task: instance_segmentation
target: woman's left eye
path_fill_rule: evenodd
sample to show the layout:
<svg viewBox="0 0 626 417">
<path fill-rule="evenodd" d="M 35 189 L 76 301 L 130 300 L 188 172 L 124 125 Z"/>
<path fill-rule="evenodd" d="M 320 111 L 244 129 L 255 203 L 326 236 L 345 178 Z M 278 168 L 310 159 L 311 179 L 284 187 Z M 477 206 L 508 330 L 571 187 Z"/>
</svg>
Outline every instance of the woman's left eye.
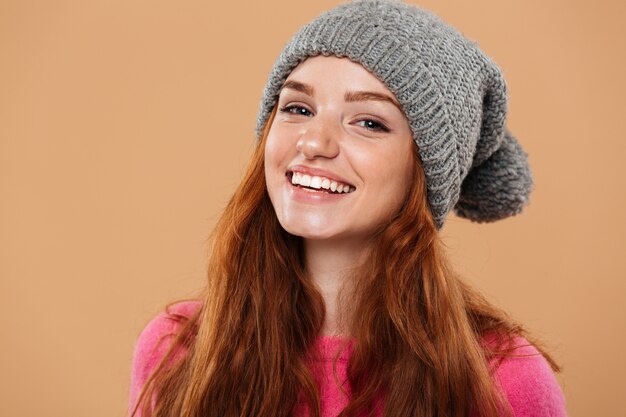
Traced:
<svg viewBox="0 0 626 417">
<path fill-rule="evenodd" d="M 356 123 L 364 123 L 363 127 L 364 127 L 369 130 L 385 132 L 389 132 L 390 130 L 388 127 L 383 124 L 374 120 L 369 119 L 360 120 L 360 121 Z"/>
</svg>

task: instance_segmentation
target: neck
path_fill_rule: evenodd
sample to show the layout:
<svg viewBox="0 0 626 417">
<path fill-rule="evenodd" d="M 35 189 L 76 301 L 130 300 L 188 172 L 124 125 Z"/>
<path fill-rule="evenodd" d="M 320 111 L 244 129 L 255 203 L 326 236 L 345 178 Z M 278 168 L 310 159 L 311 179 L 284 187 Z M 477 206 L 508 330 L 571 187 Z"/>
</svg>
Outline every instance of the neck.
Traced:
<svg viewBox="0 0 626 417">
<path fill-rule="evenodd" d="M 306 262 L 306 271 L 317 286 L 324 300 L 326 311 L 324 323 L 321 334 L 323 336 L 347 336 L 342 324 L 345 317 L 340 317 L 338 303 L 340 297 L 349 302 L 352 291 L 349 280 L 351 272 L 363 262 L 366 251 L 365 244 L 356 244 L 351 241 L 333 241 L 304 239 L 304 250 Z"/>
</svg>

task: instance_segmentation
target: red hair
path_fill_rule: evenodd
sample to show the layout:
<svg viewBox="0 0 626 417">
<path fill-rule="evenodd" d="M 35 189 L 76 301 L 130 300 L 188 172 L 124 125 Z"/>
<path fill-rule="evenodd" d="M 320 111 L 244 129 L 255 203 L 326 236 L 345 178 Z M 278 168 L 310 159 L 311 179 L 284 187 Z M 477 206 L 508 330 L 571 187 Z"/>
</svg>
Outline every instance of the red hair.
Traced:
<svg viewBox="0 0 626 417">
<path fill-rule="evenodd" d="M 213 232 L 207 286 L 203 294 L 203 307 L 190 318 L 177 317 L 185 322 L 162 362 L 145 384 L 134 413 L 141 407 L 143 417 L 264 417 L 289 416 L 298 398 L 305 398 L 312 416 L 320 416 L 319 391 L 306 362 L 306 352 L 319 334 L 325 315 L 324 300 L 303 267 L 302 239 L 286 232 L 279 224 L 266 189 L 264 170 L 264 145 L 275 114 L 274 108 L 244 177 Z M 487 361 L 512 355 L 514 336 L 530 339 L 524 330 L 462 280 L 451 268 L 428 207 L 424 175 L 415 149 L 415 180 L 400 211 L 372 237 L 372 254 L 350 277 L 358 284 L 350 295 L 351 316 L 346 317 L 350 334 L 356 342 L 348 367 L 352 396 L 341 417 L 371 415 L 375 398 L 384 393 L 384 416 L 465 417 L 477 404 L 480 417 L 497 417 L 508 410 L 506 401 L 494 385 Z M 173 361 L 174 353 L 183 346 L 188 352 L 181 360 Z M 559 366 L 533 341 L 556 371 Z M 487 337 L 495 343 L 483 343 Z"/>
</svg>

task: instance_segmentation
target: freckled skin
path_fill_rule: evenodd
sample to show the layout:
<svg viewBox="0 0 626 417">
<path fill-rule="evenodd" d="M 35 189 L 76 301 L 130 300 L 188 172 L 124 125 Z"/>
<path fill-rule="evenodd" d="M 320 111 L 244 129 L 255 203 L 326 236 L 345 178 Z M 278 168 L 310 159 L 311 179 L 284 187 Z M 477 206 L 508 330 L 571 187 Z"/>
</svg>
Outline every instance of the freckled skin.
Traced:
<svg viewBox="0 0 626 417">
<path fill-rule="evenodd" d="M 282 90 L 278 102 L 278 109 L 267 138 L 265 152 L 265 170 L 268 192 L 280 223 L 287 232 L 309 239 L 323 240 L 360 241 L 370 236 L 376 228 L 398 211 L 405 198 L 414 169 L 411 153 L 415 144 L 405 115 L 393 103 L 377 100 L 346 102 L 343 95 L 348 91 L 372 91 L 394 97 L 384 84 L 362 66 L 345 58 L 321 55 L 309 58 L 293 70 L 287 79 L 297 81 L 314 88 L 313 96 L 287 87 Z M 291 197 L 285 175 L 289 166 L 297 164 L 328 170 L 339 175 L 356 187 L 355 191 L 330 203 L 323 204 L 298 201 Z"/>
</svg>

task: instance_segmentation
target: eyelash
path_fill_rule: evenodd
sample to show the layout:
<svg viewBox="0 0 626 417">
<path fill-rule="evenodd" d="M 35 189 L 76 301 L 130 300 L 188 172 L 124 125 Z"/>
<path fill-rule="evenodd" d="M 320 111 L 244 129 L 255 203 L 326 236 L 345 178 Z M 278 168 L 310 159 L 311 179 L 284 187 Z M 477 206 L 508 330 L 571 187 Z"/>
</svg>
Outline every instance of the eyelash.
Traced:
<svg viewBox="0 0 626 417">
<path fill-rule="evenodd" d="M 367 130 L 386 132 L 384 133 L 390 132 L 390 129 L 382 123 L 379 122 L 372 119 L 363 119 L 358 122 L 372 122 L 378 126 L 377 128 L 373 128 L 364 126 Z M 296 115 L 303 115 L 305 114 L 291 112 L 291 110 L 296 109 L 303 109 L 310 113 L 307 109 L 301 106 L 295 105 L 289 105 L 278 109 L 281 113 L 290 113 Z"/>
</svg>

